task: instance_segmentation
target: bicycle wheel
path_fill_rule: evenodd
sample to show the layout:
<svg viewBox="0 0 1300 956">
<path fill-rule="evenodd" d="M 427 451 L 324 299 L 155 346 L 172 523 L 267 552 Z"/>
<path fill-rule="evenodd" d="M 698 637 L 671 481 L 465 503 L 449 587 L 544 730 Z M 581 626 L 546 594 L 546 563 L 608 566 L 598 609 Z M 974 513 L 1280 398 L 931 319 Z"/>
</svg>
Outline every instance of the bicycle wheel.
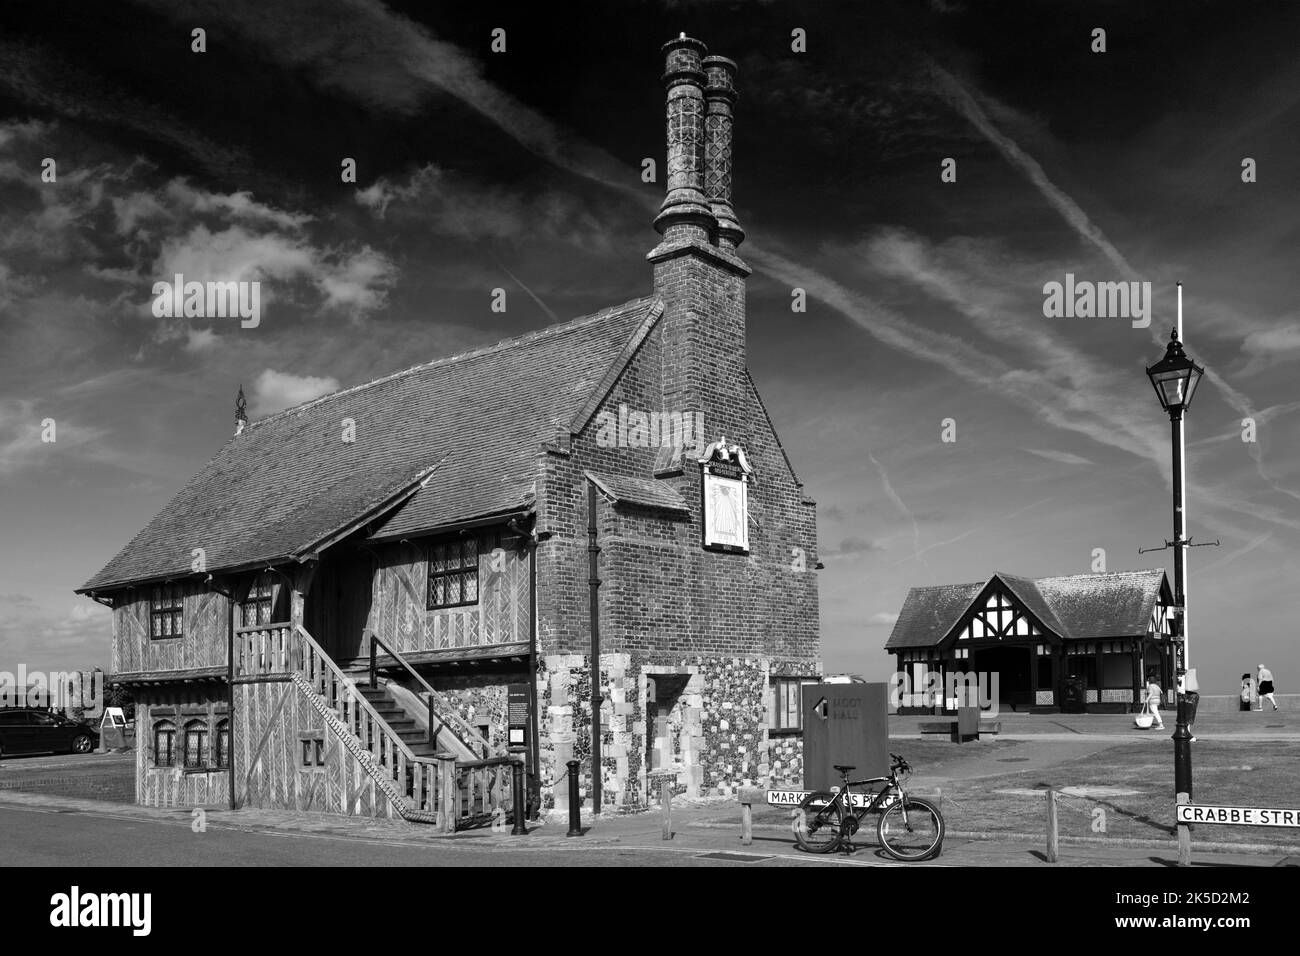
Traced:
<svg viewBox="0 0 1300 956">
<path fill-rule="evenodd" d="M 792 826 L 798 845 L 807 852 L 825 854 L 833 851 L 840 846 L 843 811 L 841 802 L 834 801 L 834 795 L 829 793 L 813 793 L 795 811 Z"/>
<path fill-rule="evenodd" d="M 902 861 L 920 861 L 939 856 L 946 825 L 938 808 L 928 801 L 920 798 L 908 796 L 905 804 L 897 798 L 879 818 L 877 832 L 882 847 L 889 856 Z"/>
</svg>

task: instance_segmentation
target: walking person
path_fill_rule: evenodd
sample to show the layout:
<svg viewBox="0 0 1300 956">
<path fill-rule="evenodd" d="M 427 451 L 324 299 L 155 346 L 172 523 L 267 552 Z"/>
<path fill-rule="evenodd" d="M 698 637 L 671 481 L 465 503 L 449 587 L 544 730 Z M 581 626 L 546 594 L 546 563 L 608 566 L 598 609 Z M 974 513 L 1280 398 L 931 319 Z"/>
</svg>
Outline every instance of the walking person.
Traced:
<svg viewBox="0 0 1300 956">
<path fill-rule="evenodd" d="M 1242 675 L 1240 695 L 1240 711 L 1250 711 L 1255 697 L 1255 689 L 1253 677 L 1248 672 Z"/>
<path fill-rule="evenodd" d="M 1155 678 L 1155 674 L 1150 674 L 1146 689 L 1146 706 L 1153 719 L 1152 729 L 1164 730 L 1164 726 L 1159 711 L 1159 706 L 1163 692 L 1161 687 Z"/>
<path fill-rule="evenodd" d="M 1274 712 L 1279 709 L 1275 698 L 1274 691 L 1273 677 L 1271 673 L 1263 664 L 1259 664 L 1257 678 L 1258 682 L 1259 710 L 1263 710 L 1262 705 L 1264 699 L 1268 699 L 1273 706 Z"/>
</svg>

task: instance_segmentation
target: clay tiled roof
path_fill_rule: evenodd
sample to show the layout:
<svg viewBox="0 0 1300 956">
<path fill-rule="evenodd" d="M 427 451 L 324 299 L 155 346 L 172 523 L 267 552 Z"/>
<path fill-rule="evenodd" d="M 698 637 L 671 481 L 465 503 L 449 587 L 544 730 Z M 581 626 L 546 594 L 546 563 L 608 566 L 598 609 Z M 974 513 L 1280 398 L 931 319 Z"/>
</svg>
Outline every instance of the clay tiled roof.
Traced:
<svg viewBox="0 0 1300 956">
<path fill-rule="evenodd" d="M 983 581 L 970 584 L 910 588 L 890 637 L 885 645 L 887 649 L 905 647 L 927 647 L 936 645 L 946 636 L 958 619 L 984 587 Z"/>
<path fill-rule="evenodd" d="M 191 573 L 192 549 L 203 548 L 210 572 L 303 556 L 357 524 L 379 518 L 372 535 L 386 538 L 427 531 L 531 506 L 542 443 L 555 437 L 557 425 L 566 425 L 611 378 L 612 366 L 627 359 L 627 344 L 656 321 L 661 311 L 656 299 L 644 298 L 493 346 L 435 361 L 320 398 L 249 425 L 220 451 L 131 542 L 80 590 L 94 590 Z M 341 441 L 344 418 L 355 421 L 355 443 Z"/>
<path fill-rule="evenodd" d="M 586 475 L 594 481 L 602 492 L 618 503 L 684 513 L 689 513 L 689 508 L 679 493 L 658 479 L 599 474 L 588 471 Z"/>
<path fill-rule="evenodd" d="M 1049 577 L 1033 579 L 998 573 L 986 582 L 910 589 L 885 649 L 932 647 L 943 640 L 989 583 L 997 579 L 1052 631 L 1064 639 L 1137 636 L 1145 634 L 1156 602 L 1165 583 L 1164 569 L 1145 570 Z"/>
</svg>

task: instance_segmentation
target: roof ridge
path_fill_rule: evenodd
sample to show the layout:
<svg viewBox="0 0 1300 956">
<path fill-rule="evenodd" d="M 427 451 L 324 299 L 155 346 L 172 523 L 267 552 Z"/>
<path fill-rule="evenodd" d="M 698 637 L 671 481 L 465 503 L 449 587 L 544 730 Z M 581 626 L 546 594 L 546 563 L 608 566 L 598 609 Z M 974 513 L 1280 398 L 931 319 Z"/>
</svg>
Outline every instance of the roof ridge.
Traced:
<svg viewBox="0 0 1300 956">
<path fill-rule="evenodd" d="M 270 421 L 304 410 L 324 401 L 349 394 L 423 370 L 523 345 L 588 324 L 591 324 L 634 306 L 657 300 L 655 295 L 634 298 L 590 314 L 530 331 L 523 334 L 500 340 L 494 344 L 464 351 L 415 365 L 347 388 L 338 390 L 285 409 L 249 423 L 245 430 L 250 430 Z"/>
</svg>

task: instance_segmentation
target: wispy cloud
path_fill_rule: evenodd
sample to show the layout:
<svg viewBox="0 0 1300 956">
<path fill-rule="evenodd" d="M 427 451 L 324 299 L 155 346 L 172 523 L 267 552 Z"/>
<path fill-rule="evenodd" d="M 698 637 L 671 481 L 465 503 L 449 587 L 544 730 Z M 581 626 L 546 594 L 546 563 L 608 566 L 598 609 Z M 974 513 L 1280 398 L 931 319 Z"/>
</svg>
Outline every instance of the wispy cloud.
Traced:
<svg viewBox="0 0 1300 956">
<path fill-rule="evenodd" d="M 1035 449 L 1026 447 L 1022 450 L 1047 460 L 1067 465 L 1096 465 L 1092 461 L 1084 457 L 1067 452 L 1056 450 Z"/>
<path fill-rule="evenodd" d="M 309 401 L 340 389 L 340 383 L 332 377 L 319 377 L 283 372 L 269 368 L 262 371 L 254 381 L 249 411 L 256 415 L 268 415 Z"/>
</svg>

